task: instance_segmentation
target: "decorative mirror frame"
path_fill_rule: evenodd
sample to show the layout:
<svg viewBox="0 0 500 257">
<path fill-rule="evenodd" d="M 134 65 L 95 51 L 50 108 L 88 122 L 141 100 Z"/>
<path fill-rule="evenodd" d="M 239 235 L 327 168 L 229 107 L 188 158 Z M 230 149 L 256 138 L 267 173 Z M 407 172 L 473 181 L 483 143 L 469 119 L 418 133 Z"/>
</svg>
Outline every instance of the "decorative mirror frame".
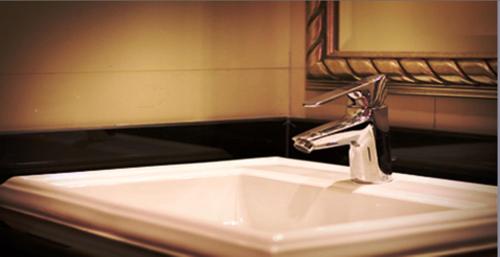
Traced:
<svg viewBox="0 0 500 257">
<path fill-rule="evenodd" d="M 396 94 L 465 97 L 497 99 L 497 54 L 484 55 L 472 53 L 430 53 L 408 52 L 353 52 L 339 51 L 338 45 L 339 7 L 339 1 L 309 1 L 307 5 L 307 38 L 306 44 L 307 90 L 330 90 L 367 76 L 377 74 L 386 74 L 389 84 L 389 93 Z"/>
</svg>

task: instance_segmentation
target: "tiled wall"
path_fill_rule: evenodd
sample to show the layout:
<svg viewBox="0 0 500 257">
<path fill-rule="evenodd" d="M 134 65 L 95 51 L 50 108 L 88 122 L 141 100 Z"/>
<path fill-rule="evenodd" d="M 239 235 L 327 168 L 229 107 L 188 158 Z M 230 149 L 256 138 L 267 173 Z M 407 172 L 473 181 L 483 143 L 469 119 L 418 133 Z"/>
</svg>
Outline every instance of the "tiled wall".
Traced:
<svg viewBox="0 0 500 257">
<path fill-rule="evenodd" d="M 192 121 L 284 116 L 289 114 L 290 69 L 301 68 L 291 61 L 304 53 L 290 52 L 292 24 L 291 10 L 296 8 L 294 3 L 284 2 L 164 2 L 154 3 L 132 2 L 56 2 L 46 3 L 1 2 L 0 7 L 0 29 L 2 37 L 0 43 L 0 131 L 12 131 L 100 127 Z"/>
</svg>

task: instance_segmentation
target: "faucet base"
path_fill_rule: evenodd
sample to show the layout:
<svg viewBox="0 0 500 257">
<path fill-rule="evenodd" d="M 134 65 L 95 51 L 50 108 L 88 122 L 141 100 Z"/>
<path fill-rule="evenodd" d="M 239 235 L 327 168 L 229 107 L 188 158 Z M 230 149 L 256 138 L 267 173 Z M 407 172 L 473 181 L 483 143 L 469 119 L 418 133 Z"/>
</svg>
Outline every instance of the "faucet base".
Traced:
<svg viewBox="0 0 500 257">
<path fill-rule="evenodd" d="M 381 184 L 390 182 L 393 180 L 391 176 L 389 175 L 384 175 L 379 177 L 379 180 L 372 180 L 366 181 L 355 177 L 351 178 L 352 181 L 359 184 Z"/>
</svg>

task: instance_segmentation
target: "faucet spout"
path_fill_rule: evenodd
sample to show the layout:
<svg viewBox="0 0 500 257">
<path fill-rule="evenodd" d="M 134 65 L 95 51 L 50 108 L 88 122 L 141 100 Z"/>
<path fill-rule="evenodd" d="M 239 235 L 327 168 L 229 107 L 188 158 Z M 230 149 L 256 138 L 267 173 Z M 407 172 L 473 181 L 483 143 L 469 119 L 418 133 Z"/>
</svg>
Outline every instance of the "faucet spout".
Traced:
<svg viewBox="0 0 500 257">
<path fill-rule="evenodd" d="M 294 143 L 294 147 L 299 150 L 305 153 L 310 153 L 315 150 L 320 150 L 344 145 L 348 145 L 356 142 L 360 135 L 359 131 L 347 131 L 340 133 L 335 133 L 319 138 L 314 139 L 305 137 L 301 138 L 297 138 Z"/>
<path fill-rule="evenodd" d="M 315 150 L 325 149 L 338 146 L 350 144 L 357 136 L 357 131 L 350 131 L 354 128 L 368 121 L 369 116 L 360 109 L 357 112 L 350 115 L 345 115 L 341 120 L 329 122 L 293 137 L 294 145 L 296 149 L 305 153 L 310 153 Z"/>
</svg>

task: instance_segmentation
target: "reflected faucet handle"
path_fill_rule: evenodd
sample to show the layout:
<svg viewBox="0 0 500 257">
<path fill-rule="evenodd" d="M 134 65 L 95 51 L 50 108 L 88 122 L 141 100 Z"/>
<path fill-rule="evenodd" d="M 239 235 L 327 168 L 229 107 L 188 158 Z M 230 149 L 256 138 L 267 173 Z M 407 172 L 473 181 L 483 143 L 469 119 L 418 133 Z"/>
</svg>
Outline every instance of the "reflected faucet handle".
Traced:
<svg viewBox="0 0 500 257">
<path fill-rule="evenodd" d="M 347 95 L 354 105 L 357 105 L 363 108 L 374 108 L 383 106 L 387 94 L 386 83 L 386 79 L 385 75 L 372 75 L 356 82 L 353 86 L 346 89 L 336 90 L 323 94 L 312 99 L 308 100 L 303 103 L 303 107 L 314 108 L 320 106 L 343 96 Z"/>
</svg>

